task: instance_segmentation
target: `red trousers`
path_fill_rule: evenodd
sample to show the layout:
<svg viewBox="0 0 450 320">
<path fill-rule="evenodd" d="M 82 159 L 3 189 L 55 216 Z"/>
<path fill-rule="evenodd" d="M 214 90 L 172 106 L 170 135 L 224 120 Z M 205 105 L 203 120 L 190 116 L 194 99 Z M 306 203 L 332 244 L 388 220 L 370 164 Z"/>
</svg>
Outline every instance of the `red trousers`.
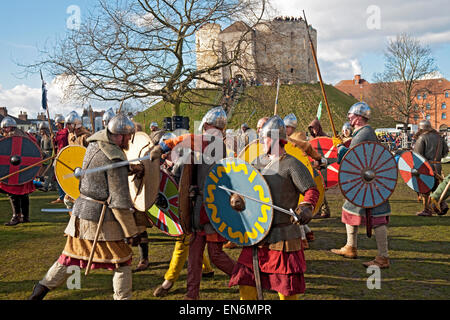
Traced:
<svg viewBox="0 0 450 320">
<path fill-rule="evenodd" d="M 194 232 L 191 237 L 190 242 L 188 262 L 187 287 L 187 297 L 194 299 L 198 299 L 202 274 L 202 268 L 203 254 L 206 244 L 207 246 L 208 254 L 211 261 L 215 266 L 228 275 L 231 276 L 236 262 L 229 257 L 223 250 L 223 242 L 214 242 L 206 240 L 206 235 L 202 232 Z"/>
</svg>

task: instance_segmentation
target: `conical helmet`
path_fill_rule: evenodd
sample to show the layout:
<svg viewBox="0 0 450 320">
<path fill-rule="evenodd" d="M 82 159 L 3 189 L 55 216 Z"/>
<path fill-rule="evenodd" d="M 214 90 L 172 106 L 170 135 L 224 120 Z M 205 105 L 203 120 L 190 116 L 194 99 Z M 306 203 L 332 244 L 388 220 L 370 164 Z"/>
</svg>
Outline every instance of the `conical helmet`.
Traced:
<svg viewBox="0 0 450 320">
<path fill-rule="evenodd" d="M 11 127 L 16 128 L 17 126 L 17 125 L 16 121 L 12 118 L 8 116 L 1 121 L 0 126 L 2 128 Z"/>
<path fill-rule="evenodd" d="M 123 135 L 127 134 L 131 134 L 135 133 L 135 125 L 130 119 L 130 118 L 125 115 L 121 113 L 119 114 L 114 116 L 109 122 L 107 127 L 108 131 L 112 133 L 113 134 L 119 134 Z"/>
<path fill-rule="evenodd" d="M 287 140 L 286 127 L 284 121 L 277 115 L 270 118 L 267 121 L 262 128 L 260 132 L 260 137 L 264 138 L 267 137 L 271 137 L 272 139 L 279 140 L 277 139 L 283 140 Z"/>
<path fill-rule="evenodd" d="M 285 126 L 291 126 L 289 127 L 297 128 L 298 124 L 298 122 L 297 118 L 294 113 L 291 113 L 287 115 L 283 120 L 285 124 Z"/>
<path fill-rule="evenodd" d="M 116 115 L 112 108 L 109 108 L 103 115 L 102 120 L 105 127 L 106 127 L 111 119 Z"/>
<path fill-rule="evenodd" d="M 363 102 L 357 102 L 349 109 L 348 114 L 348 115 L 351 114 L 359 115 L 367 119 L 370 119 L 371 113 L 371 109 L 367 103 Z"/>
<path fill-rule="evenodd" d="M 221 130 L 225 129 L 225 128 L 227 124 L 227 116 L 225 111 L 222 107 L 218 106 L 208 111 L 203 118 L 201 123 L 199 129 L 202 130 L 205 123 L 206 123 L 215 127 Z"/>
</svg>

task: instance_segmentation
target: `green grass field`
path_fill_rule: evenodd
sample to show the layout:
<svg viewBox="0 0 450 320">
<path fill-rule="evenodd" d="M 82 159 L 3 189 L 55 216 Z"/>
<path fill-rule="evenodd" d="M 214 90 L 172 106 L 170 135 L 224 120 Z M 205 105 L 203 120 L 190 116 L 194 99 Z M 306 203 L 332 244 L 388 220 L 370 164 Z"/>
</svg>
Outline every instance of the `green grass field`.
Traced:
<svg viewBox="0 0 450 320">
<path fill-rule="evenodd" d="M 327 191 L 327 196 L 332 212 L 332 219 L 314 220 L 310 225 L 316 236 L 316 241 L 310 244 L 310 249 L 305 251 L 307 261 L 306 284 L 306 293 L 300 298 L 307 300 L 350 299 L 417 299 L 421 300 L 436 299 L 448 299 L 450 295 L 450 216 L 418 217 L 414 214 L 421 209 L 414 192 L 407 187 L 403 181 L 399 180 L 395 192 L 391 198 L 392 214 L 388 230 L 391 267 L 381 271 L 381 289 L 368 290 L 367 283 L 368 274 L 361 263 L 372 259 L 376 254 L 375 238 L 368 239 L 365 234 L 365 228 L 360 228 L 358 240 L 358 259 L 350 260 L 336 256 L 328 251 L 333 248 L 338 248 L 344 245 L 346 240 L 345 227 L 340 221 L 340 208 L 343 202 L 343 196 L 336 189 Z M 10 203 L 4 195 L 0 196 L 0 300 L 26 299 L 31 292 L 34 284 L 43 277 L 48 269 L 60 255 L 65 243 L 63 232 L 69 218 L 68 214 L 40 213 L 41 208 L 56 208 L 48 203 L 56 198 L 56 194 L 37 191 L 31 197 L 31 223 L 8 228 L 2 224 L 11 218 Z M 152 292 L 163 281 L 163 277 L 168 267 L 174 243 L 172 239 L 154 228 L 149 230 L 150 240 L 150 268 L 144 272 L 133 274 L 134 299 L 161 299 L 153 297 Z M 46 299 L 57 300 L 112 300 L 112 271 L 94 271 L 87 277 L 81 275 L 81 290 L 70 290 L 63 286 L 49 293 Z M 228 277 L 216 268 L 215 276 L 211 279 L 204 279 L 201 284 L 201 300 L 234 300 L 239 299 L 238 287 L 228 288 Z M 186 267 L 170 293 L 165 299 L 172 300 L 180 300 L 184 298 L 186 283 Z M 225 249 L 236 260 L 241 249 Z M 264 292 L 265 299 L 279 299 L 274 292 Z M 133 268 L 138 262 L 138 249 L 134 248 L 135 257 L 133 261 Z M 450 171 L 450 163 L 444 166 L 444 172 Z"/>
</svg>

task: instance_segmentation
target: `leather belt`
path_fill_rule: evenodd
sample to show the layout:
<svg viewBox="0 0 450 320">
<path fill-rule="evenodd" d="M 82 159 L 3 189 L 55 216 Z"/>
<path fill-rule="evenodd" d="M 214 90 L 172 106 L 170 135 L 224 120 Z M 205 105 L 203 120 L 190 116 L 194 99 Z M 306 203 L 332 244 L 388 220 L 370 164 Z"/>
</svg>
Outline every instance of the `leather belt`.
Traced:
<svg viewBox="0 0 450 320">
<path fill-rule="evenodd" d="M 80 197 L 86 200 L 95 202 L 103 205 L 107 205 L 107 200 L 103 201 L 97 200 L 89 197 L 82 194 L 80 194 Z"/>
</svg>

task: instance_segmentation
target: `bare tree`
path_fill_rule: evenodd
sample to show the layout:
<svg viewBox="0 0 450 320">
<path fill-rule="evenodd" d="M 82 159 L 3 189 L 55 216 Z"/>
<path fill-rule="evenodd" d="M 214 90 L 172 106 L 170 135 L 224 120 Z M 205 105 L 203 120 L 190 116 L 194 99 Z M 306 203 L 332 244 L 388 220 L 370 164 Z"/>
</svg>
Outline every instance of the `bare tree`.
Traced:
<svg viewBox="0 0 450 320">
<path fill-rule="evenodd" d="M 420 43 L 420 41 L 407 34 L 400 34 L 394 39 L 389 41 L 385 54 L 385 70 L 381 73 L 375 75 L 375 83 L 371 91 L 371 95 L 370 99 L 373 105 L 380 110 L 386 117 L 390 117 L 397 122 L 408 125 L 411 117 L 421 111 L 419 106 L 415 101 L 418 91 L 418 84 L 420 79 L 429 74 L 437 70 L 434 58 L 432 57 L 430 48 Z"/>
<path fill-rule="evenodd" d="M 137 99 L 148 104 L 160 99 L 173 105 L 172 115 L 179 114 L 181 103 L 196 81 L 211 81 L 206 75 L 233 63 L 241 55 L 241 43 L 237 43 L 232 54 L 218 54 L 218 59 L 213 64 L 197 68 L 195 58 L 195 33 L 203 26 L 209 23 L 228 24 L 234 21 L 244 21 L 251 27 L 261 19 L 265 10 L 265 0 L 118 0 L 114 1 L 99 0 L 98 8 L 84 18 L 80 29 L 70 33 L 50 50 L 41 50 L 43 59 L 33 64 L 24 66 L 27 72 L 35 72 L 39 69 L 43 69 L 49 74 L 69 79 L 66 96 L 78 100 L 96 99 L 103 101 L 121 101 L 131 99 Z M 246 33 L 242 33 L 242 41 L 246 40 Z"/>
</svg>

